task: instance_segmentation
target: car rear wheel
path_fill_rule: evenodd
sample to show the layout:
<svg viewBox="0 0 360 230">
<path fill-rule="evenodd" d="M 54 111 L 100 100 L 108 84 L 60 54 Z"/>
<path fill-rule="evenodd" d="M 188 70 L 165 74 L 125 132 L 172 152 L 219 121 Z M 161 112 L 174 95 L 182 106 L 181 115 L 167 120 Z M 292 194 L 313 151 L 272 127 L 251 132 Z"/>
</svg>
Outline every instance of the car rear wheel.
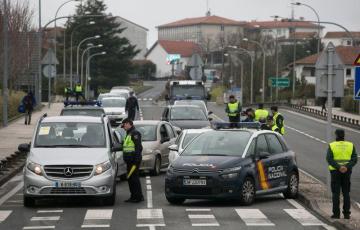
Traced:
<svg viewBox="0 0 360 230">
<path fill-rule="evenodd" d="M 298 194 L 299 186 L 299 179 L 298 175 L 294 170 L 288 177 L 287 188 L 285 192 L 283 194 L 285 198 L 290 199 L 297 198 Z"/>
<path fill-rule="evenodd" d="M 249 177 L 246 177 L 244 181 L 240 190 L 240 200 L 241 204 L 246 205 L 250 205 L 254 202 L 255 198 L 255 184 L 253 179 Z"/>
<path fill-rule="evenodd" d="M 177 198 L 171 197 L 171 198 L 166 196 L 167 201 L 172 204 L 177 205 L 183 204 L 185 201 L 185 199 L 183 198 Z"/>
<path fill-rule="evenodd" d="M 161 160 L 160 156 L 156 156 L 156 157 L 153 170 L 151 170 L 151 174 L 155 176 L 159 175 L 160 174 L 161 166 Z"/>
<path fill-rule="evenodd" d="M 23 203 L 25 207 L 34 207 L 36 203 L 36 202 L 35 198 L 24 196 L 23 199 Z"/>
</svg>

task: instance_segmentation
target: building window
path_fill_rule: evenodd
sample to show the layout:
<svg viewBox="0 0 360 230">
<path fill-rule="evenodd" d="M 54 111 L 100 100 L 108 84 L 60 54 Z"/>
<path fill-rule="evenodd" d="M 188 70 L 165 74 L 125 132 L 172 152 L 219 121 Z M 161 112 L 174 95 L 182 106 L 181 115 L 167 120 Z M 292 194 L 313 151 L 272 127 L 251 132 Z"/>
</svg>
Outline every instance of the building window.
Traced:
<svg viewBox="0 0 360 230">
<path fill-rule="evenodd" d="M 349 40 L 346 41 L 347 46 L 351 46 L 351 41 Z"/>
<path fill-rule="evenodd" d="M 346 75 L 347 77 L 351 77 L 351 72 L 352 72 L 351 68 L 347 68 L 346 71 Z"/>
</svg>

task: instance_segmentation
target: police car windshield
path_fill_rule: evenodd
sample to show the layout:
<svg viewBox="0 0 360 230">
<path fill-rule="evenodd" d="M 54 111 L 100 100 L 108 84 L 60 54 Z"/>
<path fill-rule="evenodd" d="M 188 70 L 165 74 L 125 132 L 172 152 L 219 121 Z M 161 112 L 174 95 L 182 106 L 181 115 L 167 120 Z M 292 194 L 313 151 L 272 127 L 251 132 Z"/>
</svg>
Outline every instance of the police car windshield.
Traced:
<svg viewBox="0 0 360 230">
<path fill-rule="evenodd" d="M 105 107 L 125 107 L 126 101 L 124 98 L 104 98 L 102 101 L 102 106 Z"/>
<path fill-rule="evenodd" d="M 173 97 L 180 96 L 192 96 L 201 97 L 203 98 L 205 94 L 203 86 L 197 85 L 175 85 L 173 86 L 172 87 L 171 94 Z"/>
<path fill-rule="evenodd" d="M 141 134 L 142 141 L 156 141 L 156 135 L 157 127 L 158 126 L 154 125 L 136 124 L 135 127 Z"/>
<path fill-rule="evenodd" d="M 52 122 L 50 123 L 42 123 L 38 129 L 35 140 L 35 147 L 65 147 L 63 148 L 73 147 L 71 148 L 78 147 L 80 148 L 85 147 L 105 147 L 106 145 L 104 128 L 101 123 L 70 122 Z"/>
<path fill-rule="evenodd" d="M 101 109 L 69 109 L 67 110 L 63 110 L 62 112 L 62 116 L 86 116 L 101 117 L 104 113 L 105 112 Z"/>
<path fill-rule="evenodd" d="M 170 118 L 172 120 L 207 120 L 207 118 L 202 110 L 198 107 L 174 107 L 173 109 L 172 107 Z"/>
<path fill-rule="evenodd" d="M 252 135 L 247 131 L 211 131 L 201 134 L 192 141 L 186 148 L 181 155 L 209 155 L 207 156 L 215 155 L 236 156 L 240 156 L 242 155 L 249 140 Z"/>
<path fill-rule="evenodd" d="M 192 139 L 200 134 L 201 133 L 187 133 L 184 137 L 182 145 L 182 148 L 184 148 Z"/>
</svg>

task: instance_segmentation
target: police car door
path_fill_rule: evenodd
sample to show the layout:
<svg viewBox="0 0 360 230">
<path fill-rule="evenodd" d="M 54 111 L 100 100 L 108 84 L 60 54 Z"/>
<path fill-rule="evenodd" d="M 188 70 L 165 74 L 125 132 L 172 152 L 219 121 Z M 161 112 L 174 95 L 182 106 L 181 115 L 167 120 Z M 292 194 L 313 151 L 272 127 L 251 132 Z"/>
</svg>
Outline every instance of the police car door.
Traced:
<svg viewBox="0 0 360 230">
<path fill-rule="evenodd" d="M 261 190 L 266 190 L 271 189 L 276 187 L 276 181 L 273 177 L 269 176 L 269 169 L 272 169 L 272 167 L 275 167 L 273 159 L 273 155 L 270 154 L 268 143 L 264 134 L 262 134 L 257 137 L 256 146 L 256 152 L 255 150 L 256 158 L 255 156 L 256 162 L 256 166 L 260 187 Z"/>
<path fill-rule="evenodd" d="M 271 165 L 268 169 L 268 178 L 272 181 L 272 185 L 275 187 L 284 186 L 286 185 L 287 171 L 287 166 L 289 162 L 286 161 L 287 157 L 279 140 L 275 134 L 265 134 L 267 140 L 269 145 L 269 151 L 271 155 L 270 160 L 271 158 Z"/>
</svg>

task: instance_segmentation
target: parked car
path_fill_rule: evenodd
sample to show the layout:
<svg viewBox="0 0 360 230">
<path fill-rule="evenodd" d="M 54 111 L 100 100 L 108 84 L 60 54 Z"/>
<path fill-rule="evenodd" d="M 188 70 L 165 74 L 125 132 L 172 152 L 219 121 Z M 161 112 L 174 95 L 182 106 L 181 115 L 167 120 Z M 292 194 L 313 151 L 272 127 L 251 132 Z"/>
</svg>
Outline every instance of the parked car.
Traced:
<svg viewBox="0 0 360 230">
<path fill-rule="evenodd" d="M 212 127 L 210 122 L 211 118 L 208 118 L 206 114 L 204 113 L 202 109 L 197 106 L 193 105 L 172 105 L 165 107 L 165 108 L 162 114 L 162 120 L 170 122 L 173 126 L 176 126 L 182 129 L 191 129 L 208 128 Z"/>
<path fill-rule="evenodd" d="M 103 97 L 104 98 L 113 97 L 123 97 L 127 99 L 128 97 L 128 93 L 118 94 L 106 93 L 102 93 L 101 95 L 100 93 L 97 99 L 98 101 L 102 102 Z"/>
<path fill-rule="evenodd" d="M 103 98 L 102 101 L 102 106 L 104 109 L 105 113 L 111 121 L 112 120 L 113 120 L 117 122 L 120 122 L 128 116 L 126 111 L 125 110 L 126 99 L 123 97 L 110 97 L 106 98 Z"/>
<path fill-rule="evenodd" d="M 212 111 L 208 111 L 207 107 L 204 101 L 202 100 L 178 100 L 174 102 L 174 105 L 194 105 L 200 107 L 206 115 L 209 115 L 213 113 Z"/>
<path fill-rule="evenodd" d="M 23 190 L 24 202 L 24 206 L 34 206 L 39 198 L 75 197 L 84 196 L 101 198 L 106 205 L 114 205 L 116 197 L 116 177 L 118 169 L 117 163 L 115 159 L 116 152 L 120 151 L 121 147 L 114 137 L 107 117 L 73 116 L 64 116 L 44 117 L 39 120 L 33 136 L 31 144 L 22 144 L 18 146 L 19 151 L 28 153 L 27 159 L 24 169 L 24 186 Z"/>
<path fill-rule="evenodd" d="M 141 133 L 143 149 L 142 154 L 142 162 L 140 168 L 140 170 L 150 171 L 152 175 L 159 175 L 161 168 L 167 167 L 169 163 L 169 146 L 175 143 L 177 136 L 176 128 L 169 123 L 164 121 L 150 120 L 145 120 L 141 121 L 137 120 L 134 123 L 135 128 Z M 124 131 L 117 130 L 119 136 L 123 139 L 126 134 Z"/>
</svg>

